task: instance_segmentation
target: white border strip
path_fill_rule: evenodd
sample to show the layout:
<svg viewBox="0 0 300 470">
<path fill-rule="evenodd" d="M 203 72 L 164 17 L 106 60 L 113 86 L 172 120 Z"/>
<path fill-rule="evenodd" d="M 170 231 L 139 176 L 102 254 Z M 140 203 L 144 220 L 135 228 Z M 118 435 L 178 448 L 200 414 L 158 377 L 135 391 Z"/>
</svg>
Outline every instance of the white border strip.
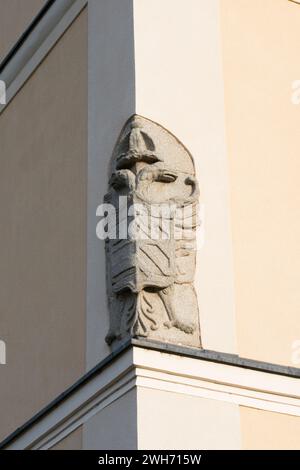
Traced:
<svg viewBox="0 0 300 470">
<path fill-rule="evenodd" d="M 103 371 L 76 390 L 59 405 L 34 424 L 8 445 L 6 449 L 16 450 L 25 449 L 49 449 L 59 442 L 84 423 L 88 422 L 90 418 L 134 388 L 145 388 L 199 397 L 212 400 L 216 400 L 268 411 L 300 417 L 300 380 L 295 378 L 206 361 L 197 358 L 183 357 L 137 347 L 133 347 L 107 366 Z"/>
<path fill-rule="evenodd" d="M 51 49 L 86 5 L 89 0 L 60 0 L 54 3 L 24 43 L 9 62 L 1 74 L 0 79 L 4 81 L 6 85 L 6 104 L 0 106 L 0 113 L 2 112 L 42 61 Z"/>
</svg>

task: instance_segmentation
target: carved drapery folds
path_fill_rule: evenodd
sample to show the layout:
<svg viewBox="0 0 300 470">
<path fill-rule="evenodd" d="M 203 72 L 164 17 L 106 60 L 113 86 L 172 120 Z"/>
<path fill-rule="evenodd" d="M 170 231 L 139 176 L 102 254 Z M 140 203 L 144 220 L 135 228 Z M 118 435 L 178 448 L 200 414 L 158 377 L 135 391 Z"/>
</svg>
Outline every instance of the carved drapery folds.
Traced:
<svg viewBox="0 0 300 470">
<path fill-rule="evenodd" d="M 196 259 L 196 234 L 199 191 L 192 157 L 185 147 L 169 132 L 157 124 L 145 118 L 135 115 L 126 123 L 116 144 L 112 158 L 108 193 L 105 197 L 105 202 L 111 204 L 116 210 L 115 230 L 109 231 L 116 234 L 106 239 L 107 281 L 108 300 L 110 315 L 110 329 L 106 338 L 107 343 L 114 346 L 131 337 L 139 337 L 196 347 L 201 347 L 197 298 L 193 284 Z"/>
</svg>

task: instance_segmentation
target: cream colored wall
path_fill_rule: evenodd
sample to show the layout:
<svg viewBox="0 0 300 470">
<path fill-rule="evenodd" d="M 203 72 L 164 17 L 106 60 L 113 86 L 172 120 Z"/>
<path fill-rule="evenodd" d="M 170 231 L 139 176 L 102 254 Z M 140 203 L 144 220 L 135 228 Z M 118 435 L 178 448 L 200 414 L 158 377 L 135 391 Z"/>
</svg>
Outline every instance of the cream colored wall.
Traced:
<svg viewBox="0 0 300 470">
<path fill-rule="evenodd" d="M 46 2 L 46 0 L 0 0 L 0 62 L 13 46 L 40 10 Z"/>
<path fill-rule="evenodd" d="M 300 141 L 299 127 L 300 121 L 300 107 L 291 104 L 291 83 L 300 77 L 299 45 L 300 35 L 300 6 L 287 0 L 221 0 L 222 14 L 221 18 L 225 88 L 226 125 L 230 171 L 231 206 L 234 249 L 238 339 L 239 355 L 251 358 L 291 365 L 292 343 L 300 338 L 300 292 L 299 288 L 300 272 L 300 196 L 299 185 L 300 163 L 299 155 Z"/>
<path fill-rule="evenodd" d="M 233 404 L 176 393 L 138 387 L 137 401 L 138 411 L 138 449 L 240 449 L 240 420 L 238 407 Z"/>
<path fill-rule="evenodd" d="M 177 393 L 138 386 L 115 400 L 91 418 L 84 423 L 83 430 L 83 446 L 84 450 L 127 449 L 240 449 L 240 422 L 239 407 L 234 404 Z"/>
<path fill-rule="evenodd" d="M 86 215 L 87 117 L 87 15 L 84 11 L 73 24 L 18 94 L 0 116 L 1 167 L 0 178 L 0 218 L 1 222 L 0 239 L 0 335 L 7 345 L 7 365 L 0 368 L 0 439 L 31 417 L 85 372 Z"/>
<path fill-rule="evenodd" d="M 63 439 L 57 444 L 50 449 L 51 450 L 82 450 L 82 426 L 78 428 Z"/>
<path fill-rule="evenodd" d="M 242 439 L 242 445 L 243 449 L 254 450 L 262 450 L 266 449 L 275 450 L 300 450 L 300 418 L 283 414 L 274 413 L 240 406 Z"/>
<path fill-rule="evenodd" d="M 202 218 L 205 241 L 201 248 L 202 235 L 199 230 L 197 266 L 195 280 L 200 312 L 200 320 L 203 348 L 236 353 L 236 342 L 232 247 L 230 220 L 227 163 L 224 120 L 224 105 L 219 0 L 151 0 L 134 0 L 135 58 L 136 84 L 136 112 L 159 123 L 175 134 L 190 151 L 194 157 L 196 172 L 200 185 L 200 201 L 204 208 L 205 218 Z"/>
</svg>

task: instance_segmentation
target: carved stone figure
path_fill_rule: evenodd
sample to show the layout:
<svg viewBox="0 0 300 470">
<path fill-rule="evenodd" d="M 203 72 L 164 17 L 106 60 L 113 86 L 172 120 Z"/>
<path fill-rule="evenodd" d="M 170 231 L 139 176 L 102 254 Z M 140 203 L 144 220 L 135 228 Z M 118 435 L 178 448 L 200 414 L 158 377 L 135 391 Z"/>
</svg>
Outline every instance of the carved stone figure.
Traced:
<svg viewBox="0 0 300 470">
<path fill-rule="evenodd" d="M 196 259 L 196 240 L 197 212 L 199 193 L 192 157 L 185 147 L 169 132 L 157 124 L 147 119 L 135 115 L 125 124 L 114 150 L 111 164 L 109 189 L 104 202 L 112 204 L 116 211 L 116 238 L 112 237 L 106 239 L 107 275 L 107 286 L 110 317 L 110 329 L 106 338 L 107 343 L 114 345 L 131 337 L 140 337 L 196 347 L 201 347 L 198 309 L 197 299 L 193 284 Z"/>
</svg>

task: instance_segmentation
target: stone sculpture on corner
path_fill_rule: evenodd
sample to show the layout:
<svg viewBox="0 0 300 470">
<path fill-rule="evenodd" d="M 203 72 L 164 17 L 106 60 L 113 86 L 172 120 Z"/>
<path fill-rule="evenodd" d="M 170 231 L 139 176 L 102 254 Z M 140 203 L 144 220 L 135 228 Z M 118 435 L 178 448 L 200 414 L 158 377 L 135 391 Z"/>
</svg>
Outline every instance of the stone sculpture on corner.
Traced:
<svg viewBox="0 0 300 470">
<path fill-rule="evenodd" d="M 114 206 L 116 212 L 115 237 L 106 238 L 107 287 L 110 318 L 110 329 L 106 338 L 107 343 L 113 347 L 130 338 L 145 338 L 158 341 L 201 348 L 198 306 L 196 293 L 193 284 L 196 260 L 196 234 L 199 191 L 192 157 L 185 147 L 170 133 L 159 125 L 145 118 L 135 115 L 126 123 L 116 144 L 111 163 L 109 189 L 104 201 Z"/>
</svg>

